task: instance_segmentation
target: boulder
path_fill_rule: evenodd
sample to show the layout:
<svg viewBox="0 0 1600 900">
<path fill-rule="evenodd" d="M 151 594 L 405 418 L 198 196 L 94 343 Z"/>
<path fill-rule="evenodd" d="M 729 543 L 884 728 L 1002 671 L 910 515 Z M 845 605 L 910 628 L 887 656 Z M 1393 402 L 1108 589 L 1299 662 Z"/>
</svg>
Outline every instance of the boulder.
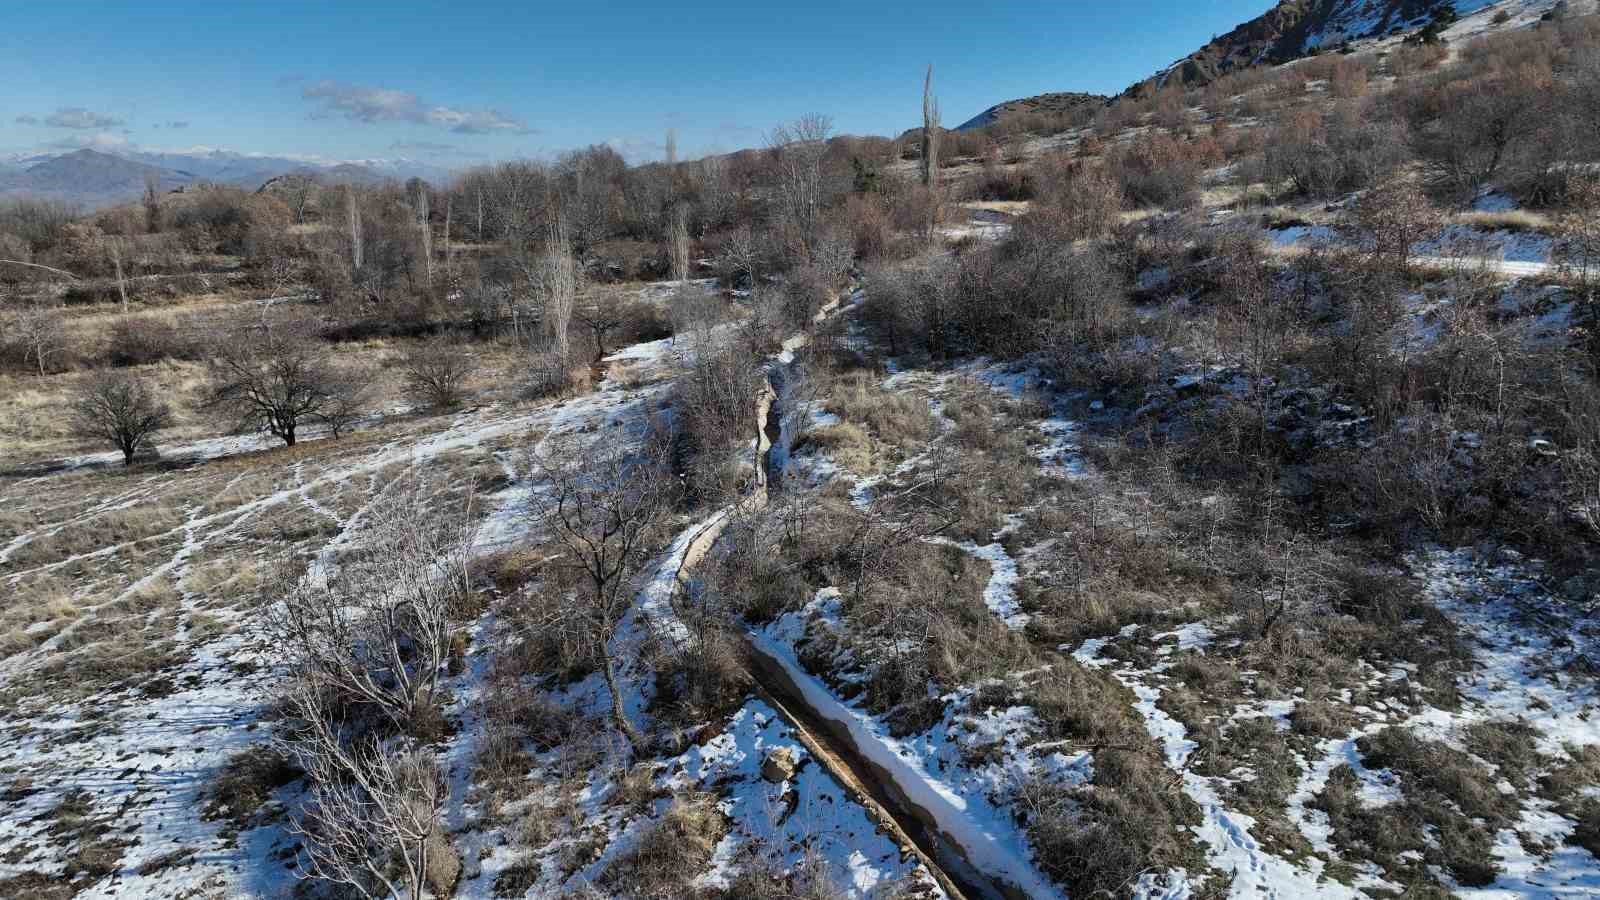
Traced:
<svg viewBox="0 0 1600 900">
<path fill-rule="evenodd" d="M 763 779 L 771 783 L 782 783 L 793 776 L 797 768 L 797 762 L 791 748 L 781 747 L 769 752 L 762 761 L 761 772 Z"/>
</svg>

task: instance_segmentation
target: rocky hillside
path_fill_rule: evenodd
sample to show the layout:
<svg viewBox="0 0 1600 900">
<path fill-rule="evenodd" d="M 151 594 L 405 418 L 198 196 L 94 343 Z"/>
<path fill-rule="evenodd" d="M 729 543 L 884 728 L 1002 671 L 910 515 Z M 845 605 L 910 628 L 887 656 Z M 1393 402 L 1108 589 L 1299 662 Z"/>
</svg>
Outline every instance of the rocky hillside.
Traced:
<svg viewBox="0 0 1600 900">
<path fill-rule="evenodd" d="M 1262 15 L 1242 24 L 1146 80 L 1129 89 L 1135 97 L 1177 79 L 1187 87 L 1202 86 L 1227 73 L 1258 64 L 1287 62 L 1319 48 L 1333 47 L 1355 40 L 1401 34 L 1423 28 L 1437 16 L 1465 16 L 1495 5 L 1513 13 L 1531 5 L 1553 5 L 1533 0 L 1416 0 L 1283 0 Z"/>
</svg>

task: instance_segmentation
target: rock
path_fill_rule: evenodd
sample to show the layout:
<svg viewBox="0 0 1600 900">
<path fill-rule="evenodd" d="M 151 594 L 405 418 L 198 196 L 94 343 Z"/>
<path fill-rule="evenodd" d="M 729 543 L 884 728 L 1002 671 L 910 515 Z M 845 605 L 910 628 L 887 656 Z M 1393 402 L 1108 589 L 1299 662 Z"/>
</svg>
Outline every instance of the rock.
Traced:
<svg viewBox="0 0 1600 900">
<path fill-rule="evenodd" d="M 761 774 L 764 780 L 773 783 L 780 783 L 786 781 L 794 775 L 797 765 L 793 752 L 788 747 L 782 747 L 769 752 L 763 760 L 761 766 Z"/>
</svg>

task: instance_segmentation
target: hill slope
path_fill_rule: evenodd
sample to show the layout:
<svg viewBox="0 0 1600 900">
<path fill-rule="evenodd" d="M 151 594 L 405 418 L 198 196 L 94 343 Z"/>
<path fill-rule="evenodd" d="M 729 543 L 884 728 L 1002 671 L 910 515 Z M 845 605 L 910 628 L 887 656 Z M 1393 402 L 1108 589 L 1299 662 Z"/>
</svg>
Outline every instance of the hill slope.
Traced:
<svg viewBox="0 0 1600 900">
<path fill-rule="evenodd" d="M 1131 87 L 1127 93 L 1137 96 L 1177 79 L 1186 87 L 1202 86 L 1227 73 L 1259 64 L 1285 62 L 1320 48 L 1333 47 L 1349 41 L 1408 32 L 1425 26 L 1438 13 L 1451 8 L 1461 17 L 1498 4 L 1512 12 L 1532 5 L 1551 6 L 1538 0 L 1506 0 L 1497 4 L 1492 0 L 1282 0 L 1264 14 L 1237 26 L 1156 75 Z"/>
<path fill-rule="evenodd" d="M 958 126 L 955 130 L 969 130 L 995 124 L 1015 116 L 1029 114 L 1057 115 L 1067 113 L 1087 105 L 1102 105 L 1110 100 L 1106 96 L 1076 92 L 1053 92 L 1004 102 L 992 106 Z"/>
<path fill-rule="evenodd" d="M 1241 24 L 1149 78 L 1128 87 L 1126 95 L 1139 97 L 1176 79 L 1187 87 L 1203 86 L 1225 74 L 1255 65 L 1277 63 L 1297 58 L 1317 48 L 1334 47 L 1349 41 L 1410 32 L 1425 26 L 1439 10 L 1452 6 L 1460 17 L 1497 7 L 1513 14 L 1544 11 L 1557 5 L 1559 0 L 1341 0 L 1282 0 L 1261 15 Z M 1089 94 L 1060 92 L 998 103 L 959 126 L 958 130 L 983 127 L 1022 112 L 1062 112 L 1089 100 L 1106 100 Z M 1589 9 L 1593 2 L 1571 4 Z"/>
</svg>

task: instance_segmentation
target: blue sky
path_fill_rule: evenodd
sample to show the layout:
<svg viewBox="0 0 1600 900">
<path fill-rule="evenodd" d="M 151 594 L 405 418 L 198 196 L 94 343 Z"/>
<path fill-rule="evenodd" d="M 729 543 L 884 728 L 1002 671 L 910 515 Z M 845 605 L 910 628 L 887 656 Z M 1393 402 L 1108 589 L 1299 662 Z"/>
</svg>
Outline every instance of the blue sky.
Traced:
<svg viewBox="0 0 1600 900">
<path fill-rule="evenodd" d="M 85 144 L 170 149 L 203 146 L 247 152 L 345 159 L 405 156 L 452 167 L 488 159 L 542 156 L 589 143 L 611 142 L 635 161 L 660 157 L 664 132 L 675 128 L 682 156 L 756 145 L 769 128 L 806 112 L 828 113 L 839 132 L 895 134 L 919 120 L 921 69 L 932 61 L 945 124 L 955 125 L 995 102 L 1052 90 L 1118 91 L 1270 6 L 1270 0 L 1124 0 L 1120 3 L 818 2 L 766 6 L 747 2 L 379 3 L 73 2 L 31 4 L 0 32 L 0 151 Z"/>
</svg>

